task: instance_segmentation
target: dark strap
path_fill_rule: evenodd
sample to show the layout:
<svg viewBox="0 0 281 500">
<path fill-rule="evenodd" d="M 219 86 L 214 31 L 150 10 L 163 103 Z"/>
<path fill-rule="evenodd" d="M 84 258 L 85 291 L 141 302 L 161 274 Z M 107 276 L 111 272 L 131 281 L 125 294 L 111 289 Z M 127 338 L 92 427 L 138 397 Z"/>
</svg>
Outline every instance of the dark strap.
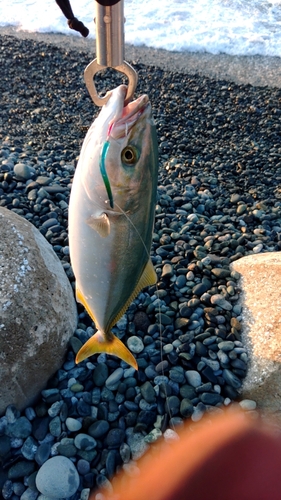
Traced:
<svg viewBox="0 0 281 500">
<path fill-rule="evenodd" d="M 75 17 L 74 16 L 69 0 L 56 0 L 56 2 L 62 11 L 64 15 L 68 20 L 68 26 L 76 31 L 80 32 L 83 37 L 87 37 L 89 33 L 89 31 L 87 27 L 80 21 Z"/>
<path fill-rule="evenodd" d="M 121 0 L 96 0 L 100 5 L 105 6 L 110 6 L 114 5 L 120 1 Z"/>
</svg>

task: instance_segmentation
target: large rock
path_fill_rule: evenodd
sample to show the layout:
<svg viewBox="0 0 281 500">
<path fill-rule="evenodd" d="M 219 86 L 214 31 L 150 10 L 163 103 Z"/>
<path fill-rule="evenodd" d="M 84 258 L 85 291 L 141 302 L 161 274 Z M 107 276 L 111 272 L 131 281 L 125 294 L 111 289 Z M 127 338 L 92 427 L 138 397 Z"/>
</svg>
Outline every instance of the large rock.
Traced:
<svg viewBox="0 0 281 500">
<path fill-rule="evenodd" d="M 248 372 L 242 387 L 242 394 L 244 398 L 254 399 L 261 410 L 268 411 L 279 414 L 281 407 L 281 304 L 280 296 L 281 284 L 281 252 L 271 252 L 262 254 L 249 255 L 234 262 L 231 267 L 242 274 L 241 282 L 242 292 L 241 296 L 243 325 L 242 339 L 247 349 L 249 357 L 249 365 Z"/>
<path fill-rule="evenodd" d="M 23 218 L 4 208 L 0 208 L 0 395 L 0 415 L 8 404 L 14 404 L 21 410 L 32 402 L 45 385 L 49 377 L 61 366 L 69 338 L 73 333 L 77 324 L 77 311 L 71 286 L 66 276 L 62 266 L 51 246 L 36 228 Z"/>
</svg>

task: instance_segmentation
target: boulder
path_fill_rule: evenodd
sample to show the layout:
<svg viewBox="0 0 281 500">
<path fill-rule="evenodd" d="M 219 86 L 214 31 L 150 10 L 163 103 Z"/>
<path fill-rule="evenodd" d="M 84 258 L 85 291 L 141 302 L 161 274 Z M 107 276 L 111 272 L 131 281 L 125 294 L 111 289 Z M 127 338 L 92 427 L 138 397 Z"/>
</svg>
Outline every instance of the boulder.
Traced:
<svg viewBox="0 0 281 500">
<path fill-rule="evenodd" d="M 231 267 L 241 274 L 241 280 L 240 285 L 242 289 L 241 304 L 243 308 L 242 317 L 242 340 L 248 352 L 249 360 L 248 371 L 241 390 L 243 398 L 254 399 L 261 410 L 267 412 L 276 413 L 277 417 L 280 412 L 281 404 L 281 306 L 280 298 L 281 282 L 281 252 L 269 252 L 269 253 L 249 255 L 234 262 Z"/>
<path fill-rule="evenodd" d="M 0 361 L 0 416 L 8 405 L 13 404 L 20 410 L 32 403 L 49 379 L 61 365 L 67 348 L 68 340 L 73 334 L 77 324 L 77 310 L 71 285 L 58 258 L 50 245 L 36 228 L 26 220 L 13 212 L 0 207 Z"/>
</svg>

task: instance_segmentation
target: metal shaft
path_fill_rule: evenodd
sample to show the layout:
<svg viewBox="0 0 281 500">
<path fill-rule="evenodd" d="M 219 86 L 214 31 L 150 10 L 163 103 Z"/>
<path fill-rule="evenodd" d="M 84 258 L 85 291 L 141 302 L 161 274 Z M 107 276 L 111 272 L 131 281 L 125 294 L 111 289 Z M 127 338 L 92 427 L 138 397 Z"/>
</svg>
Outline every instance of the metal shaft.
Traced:
<svg viewBox="0 0 281 500">
<path fill-rule="evenodd" d="M 96 1 L 96 15 L 95 19 L 96 25 L 96 47 L 97 63 L 102 66 L 109 67 L 114 67 L 122 65 L 124 60 L 124 0 L 120 0 L 116 4 L 109 6 L 104 6 Z"/>
</svg>

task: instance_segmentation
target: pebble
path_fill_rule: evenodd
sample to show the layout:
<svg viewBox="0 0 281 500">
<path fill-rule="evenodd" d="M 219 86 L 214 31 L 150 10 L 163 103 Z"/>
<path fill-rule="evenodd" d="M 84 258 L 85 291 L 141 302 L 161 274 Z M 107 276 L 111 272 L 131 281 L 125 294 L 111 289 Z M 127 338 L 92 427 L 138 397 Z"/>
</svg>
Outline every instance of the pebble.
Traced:
<svg viewBox="0 0 281 500">
<path fill-rule="evenodd" d="M 77 448 L 81 450 L 89 451 L 95 448 L 97 444 L 96 440 L 92 437 L 87 434 L 82 433 L 78 433 L 80 434 L 77 434 L 74 440 L 74 444 L 76 447 Z"/>
<path fill-rule="evenodd" d="M 65 423 L 67 427 L 70 432 L 75 432 L 79 431 L 82 427 L 82 425 L 80 421 L 71 417 L 68 417 L 65 422 Z"/>
<path fill-rule="evenodd" d="M 200 375 L 197 371 L 193 370 L 189 370 L 185 372 L 185 376 L 188 383 L 193 387 L 197 387 L 201 385 L 202 384 L 202 380 Z"/>
<path fill-rule="evenodd" d="M 36 486 L 39 492 L 46 496 L 53 498 L 67 498 L 75 494 L 79 486 L 79 475 L 75 466 L 68 458 L 61 456 L 56 456 L 46 461 L 40 468 L 36 477 Z"/>
<path fill-rule="evenodd" d="M 255 401 L 247 399 L 245 399 L 239 402 L 240 407 L 244 410 L 251 411 L 252 411 L 256 409 L 257 405 Z"/>
<path fill-rule="evenodd" d="M 127 345 L 129 349 L 132 353 L 137 354 L 141 353 L 143 351 L 144 347 L 143 341 L 139 337 L 135 336 L 130 336 L 127 341 Z"/>
</svg>

